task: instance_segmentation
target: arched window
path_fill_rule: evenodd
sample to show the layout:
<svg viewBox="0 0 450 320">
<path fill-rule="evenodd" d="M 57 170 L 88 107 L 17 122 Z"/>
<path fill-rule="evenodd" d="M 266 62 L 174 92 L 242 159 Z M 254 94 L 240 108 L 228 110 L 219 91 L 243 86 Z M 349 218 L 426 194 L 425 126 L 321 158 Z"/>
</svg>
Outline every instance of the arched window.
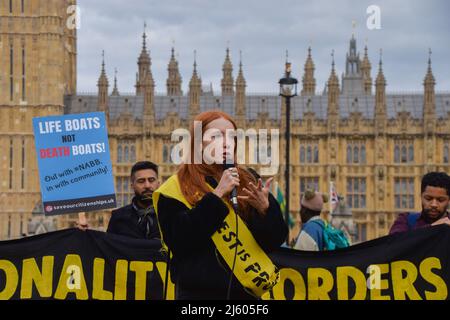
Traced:
<svg viewBox="0 0 450 320">
<path fill-rule="evenodd" d="M 123 183 L 123 188 L 122 186 L 123 194 L 123 205 L 127 205 L 129 202 L 130 201 L 129 196 L 129 180 L 124 177 L 122 181 Z"/>
<path fill-rule="evenodd" d="M 319 151 L 317 146 L 314 146 L 314 163 L 318 163 L 319 161 Z"/>
<path fill-rule="evenodd" d="M 124 193 L 128 193 L 128 191 L 130 188 L 129 182 L 130 183 L 127 178 L 123 177 L 122 180 L 123 178 L 122 183 L 123 183 L 122 185 L 122 189 Z"/>
<path fill-rule="evenodd" d="M 122 163 L 123 160 L 122 147 L 120 144 L 117 149 L 117 161 L 118 163 Z"/>
<path fill-rule="evenodd" d="M 300 149 L 300 163 L 305 163 L 305 150 L 304 146 L 301 146 Z"/>
<path fill-rule="evenodd" d="M 407 150 L 406 146 L 402 146 L 401 153 L 401 161 L 402 163 L 406 163 L 407 161 Z"/>
<path fill-rule="evenodd" d="M 444 148 L 444 153 L 443 162 L 445 163 L 449 163 L 449 147 L 447 144 Z"/>
<path fill-rule="evenodd" d="M 350 163 L 348 164 L 352 163 L 352 149 L 351 145 L 348 145 L 347 148 L 347 163 Z"/>
<path fill-rule="evenodd" d="M 408 161 L 410 162 L 414 162 L 414 149 L 413 145 L 410 145 L 408 149 Z"/>
<path fill-rule="evenodd" d="M 394 161 L 395 163 L 399 163 L 400 161 L 400 150 L 398 145 L 396 145 L 394 149 Z"/>
<path fill-rule="evenodd" d="M 253 151 L 253 154 L 255 163 L 258 163 L 259 161 L 259 148 L 256 144 L 255 147 Z"/>
<path fill-rule="evenodd" d="M 124 149 L 124 159 L 123 159 L 125 163 L 129 162 L 129 150 L 128 146 L 125 146 Z"/>
<path fill-rule="evenodd" d="M 410 195 L 414 195 L 415 191 L 414 193 L 414 179 L 412 178 L 411 177 L 408 181 L 409 190 L 408 190 Z"/>
<path fill-rule="evenodd" d="M 364 195 L 360 195 L 360 207 L 362 208 L 366 208 L 366 196 Z"/>
<path fill-rule="evenodd" d="M 169 158 L 168 152 L 168 148 L 167 145 L 164 145 L 163 148 L 163 163 L 167 163 Z"/>
<path fill-rule="evenodd" d="M 130 160 L 133 164 L 136 160 L 136 152 L 135 147 L 133 144 L 130 149 Z"/>
<path fill-rule="evenodd" d="M 354 146 L 353 151 L 353 163 L 359 163 L 359 148 L 358 146 Z"/>
<path fill-rule="evenodd" d="M 307 163 L 311 163 L 312 161 L 312 152 L 311 147 L 309 144 L 307 147 L 307 152 L 306 156 L 307 160 L 306 158 Z"/>
<path fill-rule="evenodd" d="M 22 80 L 21 78 L 22 86 L 22 100 L 25 101 L 26 101 L 26 58 L 25 49 L 26 48 L 22 47 Z M 23 11 L 22 12 L 23 14 Z"/>
<path fill-rule="evenodd" d="M 364 145 L 361 148 L 361 163 L 365 164 L 366 162 L 366 149 Z"/>
<path fill-rule="evenodd" d="M 14 52 L 14 46 L 12 42 L 10 45 L 10 80 L 10 100 L 13 101 L 14 97 L 14 57 L 15 57 Z M 12 11 L 11 12 L 12 14 Z"/>
<path fill-rule="evenodd" d="M 121 193 L 121 179 L 122 178 L 118 177 L 116 179 L 116 193 Z"/>
</svg>

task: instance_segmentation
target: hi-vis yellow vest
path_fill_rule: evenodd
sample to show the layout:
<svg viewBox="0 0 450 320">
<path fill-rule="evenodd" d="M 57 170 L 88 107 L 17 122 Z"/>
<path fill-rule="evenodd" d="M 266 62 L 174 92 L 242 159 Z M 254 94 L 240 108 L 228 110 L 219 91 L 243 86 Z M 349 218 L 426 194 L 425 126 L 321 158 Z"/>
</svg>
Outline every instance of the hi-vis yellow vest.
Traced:
<svg viewBox="0 0 450 320">
<path fill-rule="evenodd" d="M 237 256 L 234 270 L 234 274 L 243 287 L 248 291 L 259 298 L 270 290 L 279 281 L 279 271 L 262 249 L 259 246 L 251 233 L 242 219 L 238 215 L 238 235 L 236 232 L 236 216 L 234 210 L 228 203 L 224 202 L 227 205 L 229 212 L 219 229 L 211 237 L 218 251 L 231 270 L 233 265 L 236 247 L 237 245 Z M 154 208 L 158 216 L 158 201 L 160 195 L 178 200 L 191 209 L 192 207 L 182 193 L 177 175 L 173 175 L 153 193 Z"/>
</svg>

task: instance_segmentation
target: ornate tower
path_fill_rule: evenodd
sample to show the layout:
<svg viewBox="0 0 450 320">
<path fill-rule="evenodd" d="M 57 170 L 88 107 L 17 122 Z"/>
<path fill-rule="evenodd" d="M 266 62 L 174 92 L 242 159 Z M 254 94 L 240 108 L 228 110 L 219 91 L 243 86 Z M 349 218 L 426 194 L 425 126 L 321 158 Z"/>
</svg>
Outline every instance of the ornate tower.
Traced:
<svg viewBox="0 0 450 320">
<path fill-rule="evenodd" d="M 233 72 L 233 68 L 229 55 L 229 48 L 227 48 L 226 51 L 226 55 L 222 70 L 223 72 L 223 77 L 221 81 L 222 93 L 223 96 L 230 96 L 234 95 L 234 81 L 232 73 Z"/>
<path fill-rule="evenodd" d="M 431 48 L 429 52 L 428 66 L 426 75 L 423 82 L 424 88 L 424 121 L 432 121 L 435 117 L 435 84 L 436 84 L 434 76 L 432 72 L 431 63 Z"/>
<path fill-rule="evenodd" d="M 153 79 L 151 73 L 147 73 L 143 80 L 142 89 L 142 93 L 144 96 L 144 132 L 149 133 L 154 126 L 155 118 L 154 98 L 155 88 L 155 84 Z"/>
<path fill-rule="evenodd" d="M 376 89 L 375 96 L 375 118 L 380 120 L 386 117 L 386 85 L 387 85 L 385 77 L 383 71 L 382 66 L 382 62 L 381 49 L 380 52 L 380 57 L 378 74 L 376 80 L 375 85 Z M 382 131 L 384 131 L 384 128 L 382 128 Z"/>
<path fill-rule="evenodd" d="M 330 76 L 328 80 L 327 86 L 328 100 L 327 119 L 328 123 L 328 142 L 329 158 L 328 160 L 331 166 L 330 167 L 329 178 L 331 182 L 336 178 L 337 170 L 337 165 L 336 167 L 337 160 L 338 140 L 337 135 L 339 124 L 340 117 L 339 114 L 339 81 L 335 71 L 334 52 L 333 49 L 332 56 L 332 68 Z"/>
<path fill-rule="evenodd" d="M 364 93 L 367 95 L 371 95 L 372 93 L 372 87 L 371 68 L 371 64 L 368 58 L 368 55 L 367 50 L 368 52 L 367 45 L 366 45 L 364 49 L 364 56 L 363 60 L 361 64 L 361 70 L 363 78 Z"/>
<path fill-rule="evenodd" d="M 377 165 L 375 171 L 376 186 L 375 191 L 375 201 L 377 204 L 377 209 L 381 212 L 385 212 L 386 208 L 386 197 L 385 193 L 386 191 L 387 161 L 386 157 L 387 141 L 386 133 L 387 129 L 387 115 L 386 92 L 386 81 L 382 67 L 382 52 L 380 48 L 380 57 L 378 73 L 375 83 L 375 160 Z"/>
<path fill-rule="evenodd" d="M 150 56 L 147 50 L 146 43 L 147 36 L 146 33 L 146 23 L 144 26 L 143 41 L 142 50 L 140 55 L 138 59 L 138 73 L 136 79 L 136 95 L 140 95 L 144 94 L 145 79 L 149 76 L 153 82 L 151 70 L 151 61 Z"/>
<path fill-rule="evenodd" d="M 118 91 L 117 78 L 117 69 L 115 69 L 114 81 L 114 85 L 113 90 L 111 94 L 111 96 L 120 96 L 119 89 Z"/>
<path fill-rule="evenodd" d="M 41 212 L 40 189 L 32 125 L 32 117 L 64 114 L 64 96 L 76 93 L 76 13 L 73 9 L 77 2 L 73 0 L 47 0 L 17 1 L 1 1 L 0 13 L 0 93 L 0 154 L 0 221 L 0 240 L 17 238 L 28 233 L 28 222 L 32 212 Z"/>
<path fill-rule="evenodd" d="M 301 95 L 315 95 L 316 81 L 314 77 L 315 66 L 311 55 L 311 47 L 309 47 L 308 50 L 308 55 L 304 68 L 304 75 L 302 81 L 303 85 L 303 89 L 302 90 Z"/>
<path fill-rule="evenodd" d="M 102 54 L 102 64 L 101 73 L 97 83 L 98 89 L 98 111 L 101 111 L 105 112 L 106 118 L 109 123 L 109 120 L 108 96 L 109 82 L 105 71 L 105 68 L 104 51 Z"/>
<path fill-rule="evenodd" d="M 192 120 L 196 115 L 200 113 L 200 100 L 202 83 L 200 78 L 197 73 L 196 52 L 194 51 L 194 65 L 193 73 L 191 79 L 189 83 L 189 109 L 190 119 Z"/>
<path fill-rule="evenodd" d="M 332 56 L 332 68 L 331 73 L 329 77 L 327 85 L 328 99 L 328 120 L 329 118 L 338 115 L 339 110 L 339 81 L 335 71 L 334 50 Z"/>
<path fill-rule="evenodd" d="M 105 71 L 105 67 L 104 52 L 102 54 L 102 63 L 101 72 L 98 81 L 97 85 L 98 87 L 98 107 L 99 111 L 104 111 L 107 106 L 108 100 L 108 94 L 109 82 Z"/>
<path fill-rule="evenodd" d="M 361 69 L 361 62 L 359 57 L 359 53 L 357 53 L 356 44 L 356 40 L 352 34 L 349 47 L 349 51 L 346 56 L 346 66 L 345 73 L 342 77 L 342 93 L 345 95 L 354 95 L 364 94 L 363 79 L 363 75 Z"/>
<path fill-rule="evenodd" d="M 437 145 L 436 144 L 435 128 L 436 126 L 436 116 L 435 93 L 435 84 L 436 84 L 434 76 L 432 72 L 431 63 L 431 48 L 429 51 L 428 66 L 426 75 L 423 82 L 424 88 L 424 92 L 423 121 L 425 137 L 425 157 L 428 168 L 426 168 L 426 171 L 431 171 L 435 169 L 432 166 L 435 161 L 435 151 L 433 146 Z"/>
<path fill-rule="evenodd" d="M 178 96 L 182 95 L 181 84 L 182 83 L 182 79 L 179 72 L 178 62 L 175 58 L 174 48 L 172 48 L 171 53 L 171 58 L 168 65 L 168 78 L 166 82 L 167 90 L 167 94 L 170 96 Z"/>
<path fill-rule="evenodd" d="M 236 97 L 235 104 L 236 102 L 235 111 L 237 120 L 240 126 L 243 126 L 244 124 L 246 112 L 246 81 L 243 74 L 242 65 L 242 54 L 240 53 L 239 73 L 238 74 L 236 81 Z"/>
</svg>

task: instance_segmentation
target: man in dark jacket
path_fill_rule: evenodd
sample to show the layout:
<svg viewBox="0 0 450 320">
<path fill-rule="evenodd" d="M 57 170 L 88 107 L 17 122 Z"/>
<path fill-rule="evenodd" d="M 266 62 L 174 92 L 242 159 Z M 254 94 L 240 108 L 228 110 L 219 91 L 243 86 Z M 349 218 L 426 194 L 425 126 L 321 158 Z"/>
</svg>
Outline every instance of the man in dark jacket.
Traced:
<svg viewBox="0 0 450 320">
<path fill-rule="evenodd" d="M 158 179 L 158 166 L 150 161 L 137 162 L 132 168 L 131 173 L 131 186 L 135 193 L 135 196 L 130 204 L 113 211 L 108 227 L 107 232 L 135 238 L 146 239 L 160 239 L 160 232 L 155 212 L 153 206 L 152 193 L 158 188 L 160 183 Z"/>
<path fill-rule="evenodd" d="M 396 220 L 390 230 L 390 234 L 410 231 L 420 228 L 442 224 L 450 225 L 449 212 L 447 211 L 450 201 L 450 177 L 444 172 L 429 172 L 422 178 L 421 187 L 421 191 L 422 213 L 402 213 Z"/>
</svg>

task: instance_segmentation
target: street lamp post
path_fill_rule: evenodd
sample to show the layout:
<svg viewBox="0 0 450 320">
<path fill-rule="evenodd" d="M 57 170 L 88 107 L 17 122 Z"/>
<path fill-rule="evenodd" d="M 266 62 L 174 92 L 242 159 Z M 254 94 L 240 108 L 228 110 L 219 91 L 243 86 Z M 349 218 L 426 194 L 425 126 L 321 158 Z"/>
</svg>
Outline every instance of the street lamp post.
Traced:
<svg viewBox="0 0 450 320">
<path fill-rule="evenodd" d="M 291 104 L 291 98 L 297 95 L 297 84 L 298 82 L 296 78 L 291 77 L 291 63 L 286 62 L 285 76 L 279 80 L 280 90 L 280 96 L 284 97 L 286 102 L 286 130 L 285 134 L 286 148 L 285 156 L 286 154 L 285 163 L 285 197 L 286 201 L 285 210 L 285 220 L 287 224 L 289 220 L 290 208 L 289 203 L 290 205 L 290 126 Z"/>
</svg>

